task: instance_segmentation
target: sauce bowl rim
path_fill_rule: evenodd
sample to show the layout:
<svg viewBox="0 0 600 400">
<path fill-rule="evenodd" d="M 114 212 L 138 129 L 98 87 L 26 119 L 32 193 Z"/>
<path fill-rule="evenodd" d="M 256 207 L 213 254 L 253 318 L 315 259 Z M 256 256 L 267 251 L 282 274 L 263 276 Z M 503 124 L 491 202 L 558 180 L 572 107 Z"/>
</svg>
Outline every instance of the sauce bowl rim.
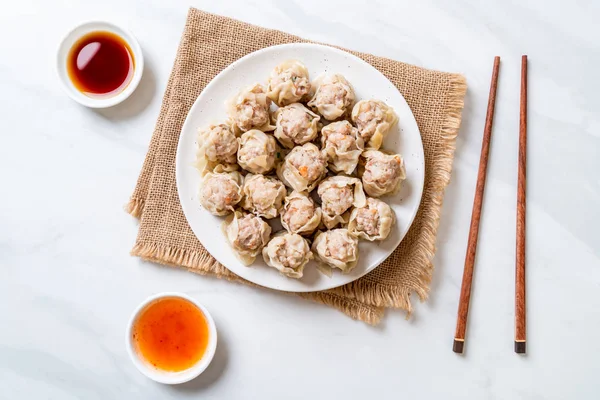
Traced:
<svg viewBox="0 0 600 400">
<path fill-rule="evenodd" d="M 195 299 L 185 293 L 175 292 L 161 292 L 147 298 L 135 309 L 130 318 L 126 332 L 126 345 L 128 353 L 133 363 L 140 372 L 147 377 L 157 382 L 165 384 L 178 384 L 187 382 L 199 376 L 209 365 L 214 357 L 217 345 L 217 333 L 216 326 L 212 317 L 206 308 Z M 133 337 L 133 327 L 140 314 L 151 304 L 159 300 L 172 297 L 184 299 L 188 301 L 197 307 L 203 314 L 208 325 L 209 335 L 207 346 L 205 352 L 198 362 L 191 367 L 185 370 L 177 372 L 163 371 L 157 368 L 150 366 L 148 362 L 143 359 L 136 349 Z"/>
<path fill-rule="evenodd" d="M 82 105 L 91 108 L 107 108 L 119 104 L 129 97 L 135 90 L 139 84 L 143 75 L 144 65 L 144 59 L 142 49 L 134 35 L 128 30 L 110 22 L 98 20 L 91 20 L 80 23 L 69 31 L 62 39 L 57 50 L 56 67 L 56 71 L 63 88 L 68 95 L 74 100 Z M 68 57 L 71 49 L 76 42 L 86 35 L 98 31 L 106 31 L 117 35 L 123 39 L 129 46 L 133 54 L 134 62 L 134 69 L 132 78 L 125 88 L 116 94 L 111 96 L 101 97 L 91 97 L 86 95 L 77 89 L 71 80 L 68 73 L 67 68 Z"/>
</svg>

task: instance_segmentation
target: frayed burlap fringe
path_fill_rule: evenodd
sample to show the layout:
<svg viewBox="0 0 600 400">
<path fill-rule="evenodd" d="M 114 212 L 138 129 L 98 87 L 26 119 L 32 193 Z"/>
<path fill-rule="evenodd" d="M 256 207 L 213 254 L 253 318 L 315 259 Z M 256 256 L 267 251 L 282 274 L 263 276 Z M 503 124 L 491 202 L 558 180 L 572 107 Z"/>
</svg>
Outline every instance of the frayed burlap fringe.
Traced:
<svg viewBox="0 0 600 400">
<path fill-rule="evenodd" d="M 147 261 L 157 262 L 161 264 L 183 268 L 201 275 L 209 275 L 230 280 L 245 281 L 225 268 L 219 263 L 208 253 L 201 253 L 185 251 L 186 250 L 172 248 L 155 244 L 144 244 L 136 243 L 130 253 L 131 255 L 139 257 Z"/>
<path fill-rule="evenodd" d="M 384 314 L 384 307 L 374 308 L 369 308 L 357 301 L 350 301 L 347 299 L 330 292 L 312 292 L 310 293 L 297 293 L 300 297 L 314 301 L 318 303 L 333 307 L 344 313 L 352 318 L 366 323 L 370 325 L 375 325 L 379 324 Z"/>
<path fill-rule="evenodd" d="M 164 265 L 189 271 L 201 275 L 206 275 L 235 282 L 247 284 L 257 287 L 258 286 L 237 276 L 225 268 L 213 258 L 204 254 L 177 249 L 170 248 L 154 244 L 141 244 L 137 243 L 131 251 L 131 255 L 139 257 L 146 261 L 155 262 Z M 371 325 L 375 325 L 379 323 L 384 313 L 384 307 L 374 309 L 365 306 L 358 301 L 350 301 L 339 296 L 333 293 L 325 292 L 319 293 L 297 293 L 300 297 L 312 300 L 319 303 L 333 307 L 343 312 L 352 318 L 358 320 L 365 322 Z M 263 288 L 269 290 L 273 289 Z"/>
<path fill-rule="evenodd" d="M 410 290 L 406 288 L 402 288 L 370 282 L 363 282 L 359 284 L 352 282 L 352 283 L 333 289 L 330 291 L 346 298 L 354 299 L 360 302 L 378 307 L 389 307 L 401 309 L 407 312 L 407 320 L 412 312 L 412 306 L 410 300 Z"/>
<path fill-rule="evenodd" d="M 125 205 L 125 208 L 126 212 L 134 217 L 139 219 L 141 217 L 145 203 L 144 199 L 139 199 L 131 197 L 129 202 Z"/>
</svg>

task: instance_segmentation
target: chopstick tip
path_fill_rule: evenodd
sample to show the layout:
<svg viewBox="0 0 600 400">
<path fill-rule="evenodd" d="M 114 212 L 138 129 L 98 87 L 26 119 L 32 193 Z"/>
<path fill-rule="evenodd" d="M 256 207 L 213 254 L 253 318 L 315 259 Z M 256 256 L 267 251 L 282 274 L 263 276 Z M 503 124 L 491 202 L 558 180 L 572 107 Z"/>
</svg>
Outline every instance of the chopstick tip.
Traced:
<svg viewBox="0 0 600 400">
<path fill-rule="evenodd" d="M 464 350 L 464 339 L 454 339 L 453 348 L 453 352 L 460 354 L 462 354 Z"/>
<path fill-rule="evenodd" d="M 520 354 L 526 354 L 526 342 L 524 341 L 515 341 L 515 353 Z"/>
</svg>

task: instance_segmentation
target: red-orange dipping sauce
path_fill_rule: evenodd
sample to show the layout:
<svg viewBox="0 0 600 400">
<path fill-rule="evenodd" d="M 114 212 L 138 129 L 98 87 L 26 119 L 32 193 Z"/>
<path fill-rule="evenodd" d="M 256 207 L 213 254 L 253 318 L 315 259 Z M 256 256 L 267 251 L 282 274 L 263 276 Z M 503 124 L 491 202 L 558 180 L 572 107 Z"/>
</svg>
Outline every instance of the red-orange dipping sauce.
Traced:
<svg viewBox="0 0 600 400">
<path fill-rule="evenodd" d="M 133 340 L 138 354 L 149 363 L 163 371 L 177 372 L 185 370 L 196 364 L 203 356 L 208 345 L 209 335 L 208 323 L 203 313 L 196 305 L 185 299 L 177 297 L 170 297 L 155 301 L 146 307 L 140 314 L 135 322 L 132 330 Z"/>
<path fill-rule="evenodd" d="M 114 95 L 124 90 L 132 79 L 135 67 L 135 62 L 132 50 L 124 39 L 113 33 L 105 31 L 90 32 L 77 41 L 70 50 L 67 61 L 67 72 L 74 86 L 81 92 L 89 96 L 99 96 Z"/>
</svg>

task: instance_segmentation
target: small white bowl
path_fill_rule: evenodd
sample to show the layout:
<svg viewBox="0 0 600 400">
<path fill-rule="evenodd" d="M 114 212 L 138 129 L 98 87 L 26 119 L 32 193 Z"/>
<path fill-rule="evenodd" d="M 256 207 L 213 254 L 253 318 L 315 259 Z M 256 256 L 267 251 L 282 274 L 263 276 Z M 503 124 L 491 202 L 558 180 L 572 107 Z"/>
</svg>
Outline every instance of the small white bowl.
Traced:
<svg viewBox="0 0 600 400">
<path fill-rule="evenodd" d="M 203 372 L 211 362 L 214 356 L 217 345 L 217 332 L 215 323 L 208 310 L 194 299 L 186 294 L 174 292 L 162 292 L 148 298 L 137 307 L 130 319 L 127 330 L 126 347 L 132 361 L 139 371 L 147 377 L 157 382 L 165 384 L 178 384 L 187 382 L 195 378 Z M 163 299 L 173 297 L 182 298 L 192 303 L 200 309 L 207 321 L 209 333 L 209 340 L 204 354 L 200 360 L 193 366 L 183 371 L 177 372 L 164 371 L 156 368 L 149 363 L 140 355 L 136 349 L 133 337 L 133 327 L 140 313 L 153 303 Z"/>
<path fill-rule="evenodd" d="M 92 21 L 81 24 L 68 33 L 62 41 L 59 47 L 57 57 L 57 71 L 62 84 L 69 96 L 74 100 L 87 107 L 94 108 L 105 108 L 113 106 L 120 103 L 130 96 L 137 87 L 142 77 L 144 66 L 144 61 L 141 47 L 133 35 L 127 30 L 107 22 L 97 21 Z M 96 31 L 107 31 L 117 35 L 125 40 L 133 53 L 135 64 L 133 76 L 128 85 L 120 92 L 113 96 L 99 97 L 90 97 L 80 92 L 74 85 L 68 75 L 67 66 L 67 61 L 70 50 L 80 38 L 87 34 Z"/>
</svg>

